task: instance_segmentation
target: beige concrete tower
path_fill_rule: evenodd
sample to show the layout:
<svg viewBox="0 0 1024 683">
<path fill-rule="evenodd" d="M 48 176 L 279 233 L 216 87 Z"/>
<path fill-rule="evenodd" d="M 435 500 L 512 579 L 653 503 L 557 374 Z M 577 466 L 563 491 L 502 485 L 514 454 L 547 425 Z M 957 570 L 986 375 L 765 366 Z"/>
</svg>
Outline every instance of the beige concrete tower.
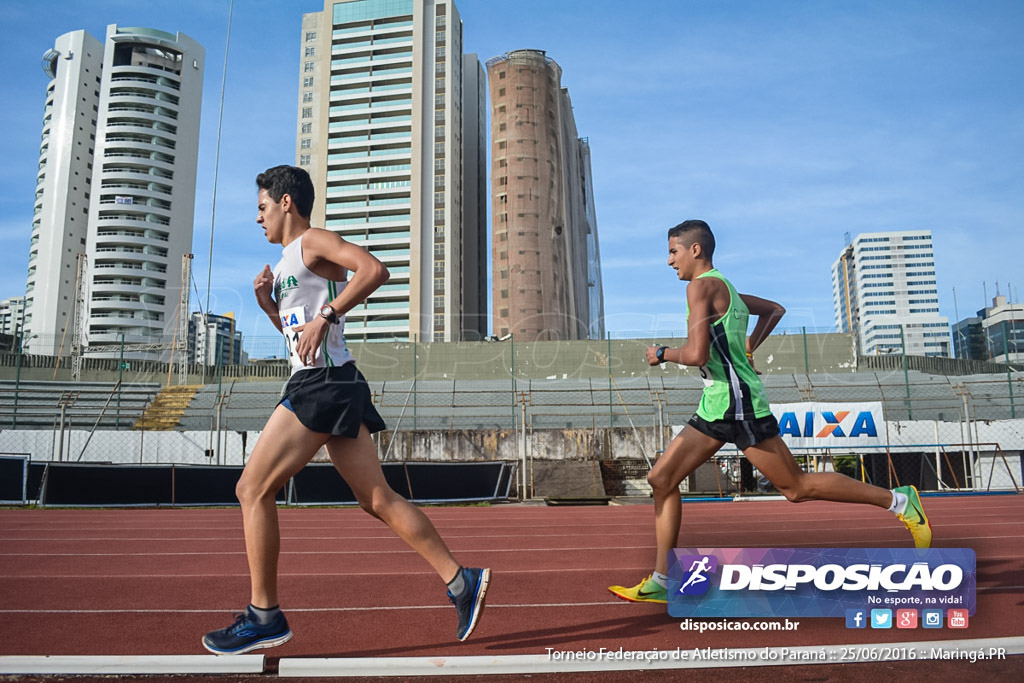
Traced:
<svg viewBox="0 0 1024 683">
<path fill-rule="evenodd" d="M 596 229 L 590 187 L 590 144 L 578 138 L 568 92 L 560 86 L 561 68 L 540 50 L 518 50 L 487 61 L 492 111 L 492 217 L 493 333 L 500 336 L 511 333 L 523 340 L 581 339 L 591 337 L 591 296 L 600 297 L 600 272 L 597 266 Z M 588 234 L 593 238 L 593 264 L 588 257 Z"/>
</svg>

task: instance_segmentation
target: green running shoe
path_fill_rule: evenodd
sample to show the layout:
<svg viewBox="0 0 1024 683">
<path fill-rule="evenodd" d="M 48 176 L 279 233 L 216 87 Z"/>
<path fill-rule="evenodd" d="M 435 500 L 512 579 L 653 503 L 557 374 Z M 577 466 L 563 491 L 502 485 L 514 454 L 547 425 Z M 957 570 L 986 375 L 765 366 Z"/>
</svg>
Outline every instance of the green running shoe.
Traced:
<svg viewBox="0 0 1024 683">
<path fill-rule="evenodd" d="M 649 602 L 654 603 L 667 604 L 667 588 L 659 585 L 649 576 L 633 587 L 614 586 L 610 586 L 609 590 L 618 597 L 625 600 L 635 602 Z"/>
<path fill-rule="evenodd" d="M 915 543 L 915 548 L 930 548 L 932 532 L 927 516 L 924 511 L 917 489 L 913 486 L 903 486 L 895 489 L 896 492 L 906 495 L 908 500 L 904 513 L 896 515 L 911 533 Z"/>
</svg>

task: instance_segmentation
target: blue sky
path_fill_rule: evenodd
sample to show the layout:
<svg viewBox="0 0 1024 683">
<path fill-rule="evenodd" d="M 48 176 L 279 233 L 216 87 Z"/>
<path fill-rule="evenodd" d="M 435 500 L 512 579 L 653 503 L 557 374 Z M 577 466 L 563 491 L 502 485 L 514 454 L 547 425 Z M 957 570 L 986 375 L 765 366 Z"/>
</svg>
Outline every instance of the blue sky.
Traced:
<svg viewBox="0 0 1024 683">
<path fill-rule="evenodd" d="M 689 217 L 708 220 L 719 239 L 716 264 L 742 290 L 777 300 L 789 309 L 781 327 L 833 328 L 830 269 L 846 234 L 895 229 L 933 230 L 941 312 L 955 322 L 953 288 L 962 318 L 985 305 L 983 292 L 1024 286 L 1024 65 L 1024 3 L 1017 1 L 692 1 L 638 3 L 462 0 L 465 49 L 484 60 L 516 48 L 543 49 L 562 66 L 580 135 L 590 138 L 608 331 L 656 336 L 683 329 L 683 286 L 665 264 L 667 228 Z M 132 0 L 50 1 L 44 22 L 35 4 L 0 0 L 0 57 L 4 66 L 0 179 L 0 299 L 24 294 L 45 84 L 39 58 L 60 33 L 83 28 L 102 41 L 107 23 L 185 32 L 207 50 L 193 249 L 195 277 L 205 301 L 216 129 L 227 22 L 228 0 L 182 0 L 165 4 Z M 316 0 L 237 0 L 231 33 L 214 243 L 211 309 L 236 312 L 245 336 L 274 334 L 251 296 L 251 281 L 264 263 L 275 263 L 278 249 L 265 243 L 255 223 L 254 175 L 270 165 L 293 162 L 302 13 L 323 9 Z"/>
</svg>

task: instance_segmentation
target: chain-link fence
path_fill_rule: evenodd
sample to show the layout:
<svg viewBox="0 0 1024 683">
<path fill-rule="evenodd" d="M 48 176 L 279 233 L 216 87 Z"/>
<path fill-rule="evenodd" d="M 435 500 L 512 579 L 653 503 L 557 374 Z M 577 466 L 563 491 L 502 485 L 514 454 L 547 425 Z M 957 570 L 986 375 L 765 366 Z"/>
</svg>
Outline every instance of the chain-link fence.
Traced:
<svg viewBox="0 0 1024 683">
<path fill-rule="evenodd" d="M 352 343 L 352 349 L 389 429 L 376 437 L 382 461 L 507 461 L 519 463 L 519 493 L 545 495 L 552 489 L 614 495 L 643 492 L 645 472 L 697 406 L 703 385 L 696 370 L 668 364 L 651 368 L 643 357 L 648 344 L 680 345 L 681 339 L 611 339 L 591 341 L 518 343 L 513 338 L 502 342 L 444 343 Z M 807 470 L 835 470 L 884 486 L 913 483 L 925 490 L 1016 490 L 1021 482 L 1024 421 L 1018 417 L 1024 377 L 1006 366 L 906 356 L 857 358 L 849 334 L 808 334 L 803 330 L 771 336 L 754 357 L 774 406 L 801 405 L 799 419 L 825 405 L 812 420 L 849 430 L 860 404 L 880 404 L 875 440 L 855 446 L 792 446 Z M 82 382 L 69 381 L 67 359 L 8 353 L 0 357 L 0 452 L 26 454 L 36 461 L 140 464 L 243 465 L 278 398 L 289 371 L 283 361 L 190 369 L 188 385 L 178 386 L 166 362 L 85 358 Z M 770 490 L 733 448 L 729 447 L 684 484 L 689 491 L 720 495 Z M 578 481 L 551 484 L 575 469 Z"/>
</svg>

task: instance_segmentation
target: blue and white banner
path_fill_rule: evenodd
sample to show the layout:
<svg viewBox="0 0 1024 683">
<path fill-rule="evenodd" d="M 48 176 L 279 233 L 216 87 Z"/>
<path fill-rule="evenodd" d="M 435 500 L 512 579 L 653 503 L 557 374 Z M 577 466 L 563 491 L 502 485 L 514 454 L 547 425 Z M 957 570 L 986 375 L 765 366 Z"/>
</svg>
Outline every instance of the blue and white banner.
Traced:
<svg viewBox="0 0 1024 683">
<path fill-rule="evenodd" d="M 792 448 L 829 448 L 885 445 L 884 436 L 885 428 L 881 402 L 865 402 L 861 403 L 843 402 L 825 403 L 819 402 L 772 404 L 772 412 L 779 423 L 781 437 Z"/>
<path fill-rule="evenodd" d="M 976 558 L 973 550 L 961 548 L 920 549 L 906 548 L 686 548 L 672 550 L 669 555 L 668 588 L 668 613 L 675 617 L 845 617 L 847 609 L 943 608 L 966 609 L 971 616 L 975 612 Z"/>
</svg>

